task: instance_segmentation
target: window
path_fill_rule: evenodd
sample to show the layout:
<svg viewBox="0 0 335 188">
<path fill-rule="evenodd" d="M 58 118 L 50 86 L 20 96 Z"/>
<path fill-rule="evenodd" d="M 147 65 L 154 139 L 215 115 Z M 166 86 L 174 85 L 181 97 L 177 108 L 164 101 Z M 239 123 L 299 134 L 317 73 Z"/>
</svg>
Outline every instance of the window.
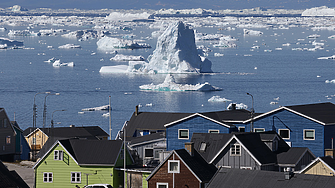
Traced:
<svg viewBox="0 0 335 188">
<path fill-rule="evenodd" d="M 152 157 L 153 157 L 153 149 L 151 148 L 146 148 L 144 149 L 145 157 L 149 158 Z"/>
<path fill-rule="evenodd" d="M 9 124 L 7 119 L 4 119 L 4 127 L 5 129 L 8 125 Z"/>
<path fill-rule="evenodd" d="M 187 129 L 179 129 L 178 132 L 178 139 L 189 139 L 189 130 Z"/>
<path fill-rule="evenodd" d="M 245 132 L 245 127 L 238 127 L 239 132 Z"/>
<path fill-rule="evenodd" d="M 280 129 L 279 128 L 278 133 L 283 139 L 290 139 L 290 130 L 288 129 Z"/>
<path fill-rule="evenodd" d="M 206 148 L 206 143 L 204 142 L 202 142 L 200 146 L 199 152 L 200 151 L 201 152 L 205 152 Z"/>
<path fill-rule="evenodd" d="M 160 153 L 164 150 L 162 149 L 157 149 L 159 150 L 154 150 L 154 157 L 155 159 L 159 159 L 160 157 Z"/>
<path fill-rule="evenodd" d="M 168 173 L 179 173 L 180 171 L 180 166 L 179 168 L 180 161 L 178 160 L 168 160 Z"/>
<path fill-rule="evenodd" d="M 55 150 L 54 153 L 54 160 L 63 160 L 63 151 L 61 150 Z"/>
<path fill-rule="evenodd" d="M 43 175 L 43 182 L 46 183 L 52 183 L 53 181 L 53 173 L 51 172 L 44 172 Z"/>
<path fill-rule="evenodd" d="M 266 130 L 263 128 L 254 128 L 254 132 L 264 132 Z"/>
<path fill-rule="evenodd" d="M 81 172 L 71 172 L 71 183 L 81 183 Z"/>
<path fill-rule="evenodd" d="M 241 166 L 240 169 L 243 169 L 252 170 L 252 167 L 245 167 Z"/>
<path fill-rule="evenodd" d="M 219 133 L 219 130 L 209 130 L 208 133 Z"/>
<path fill-rule="evenodd" d="M 235 144 L 231 144 L 230 147 L 230 155 L 233 156 L 240 156 L 241 154 L 241 149 L 240 144 L 236 143 Z"/>
<path fill-rule="evenodd" d="M 11 142 L 11 138 L 12 137 L 8 136 L 6 138 L 6 144 L 10 144 Z"/>
<path fill-rule="evenodd" d="M 311 129 L 305 129 L 302 131 L 304 131 L 303 135 L 304 133 L 304 140 L 315 140 L 315 130 Z"/>
<path fill-rule="evenodd" d="M 157 181 L 157 185 L 156 188 L 168 188 L 168 183 L 158 183 Z"/>
</svg>

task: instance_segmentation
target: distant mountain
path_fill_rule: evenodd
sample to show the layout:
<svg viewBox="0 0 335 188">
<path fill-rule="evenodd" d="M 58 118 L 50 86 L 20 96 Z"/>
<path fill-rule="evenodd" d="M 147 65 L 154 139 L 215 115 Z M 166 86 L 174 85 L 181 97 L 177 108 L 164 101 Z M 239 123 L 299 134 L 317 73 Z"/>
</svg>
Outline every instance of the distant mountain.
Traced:
<svg viewBox="0 0 335 188">
<path fill-rule="evenodd" d="M 321 6 L 335 7 L 335 1 L 331 0 L 121 0 L 66 0 L 48 1 L 42 0 L 13 0 L 9 1 L 0 1 L 0 8 L 6 8 L 10 7 L 14 5 L 19 5 L 27 9 L 44 8 L 60 9 L 67 8 L 75 8 L 88 10 L 91 9 L 138 9 L 154 9 L 156 10 L 164 8 L 166 9 L 170 8 L 177 9 L 188 9 L 195 8 L 212 9 L 216 10 L 221 9 L 248 9 L 257 7 L 261 7 L 273 9 L 303 9 Z"/>
</svg>

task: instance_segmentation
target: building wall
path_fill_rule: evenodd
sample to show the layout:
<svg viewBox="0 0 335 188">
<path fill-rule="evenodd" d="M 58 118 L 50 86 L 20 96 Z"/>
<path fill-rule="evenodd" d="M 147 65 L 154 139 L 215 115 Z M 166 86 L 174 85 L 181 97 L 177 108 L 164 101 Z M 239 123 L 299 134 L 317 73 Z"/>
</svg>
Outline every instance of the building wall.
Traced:
<svg viewBox="0 0 335 188">
<path fill-rule="evenodd" d="M 106 183 L 110 184 L 114 187 L 118 187 L 118 185 L 113 185 L 113 177 L 118 177 L 118 173 L 114 175 L 115 172 L 113 167 L 107 167 L 85 166 L 78 166 L 74 160 L 68 155 L 60 145 L 58 145 L 49 153 L 47 157 L 43 159 L 37 168 L 35 168 L 35 176 L 36 188 L 45 188 L 52 187 L 56 188 L 71 187 L 76 187 L 76 185 L 82 187 L 88 184 Z M 53 183 L 43 183 L 43 172 L 53 172 Z M 71 172 L 81 172 L 81 183 L 71 183 Z M 62 161 L 54 160 L 54 150 L 60 150 L 64 151 L 64 158 Z"/>
<path fill-rule="evenodd" d="M 322 162 L 318 161 L 317 162 L 309 167 L 304 173 L 305 174 L 319 175 L 330 176 L 334 176 L 333 172 L 325 165 Z"/>
<path fill-rule="evenodd" d="M 307 152 L 298 163 L 295 168 L 294 170 L 297 171 L 299 171 L 306 167 L 306 166 L 312 162 L 315 158 L 316 157 L 312 156 L 309 152 Z"/>
<path fill-rule="evenodd" d="M 154 149 L 154 151 L 157 150 L 157 151 L 160 150 L 166 151 L 166 140 L 162 141 L 160 141 L 148 144 L 145 144 L 132 147 L 132 149 L 136 150 L 137 153 L 139 158 L 138 160 L 140 163 L 140 165 L 143 165 L 152 160 L 159 160 L 159 155 L 157 158 L 153 157 L 145 157 L 145 149 Z"/>
<path fill-rule="evenodd" d="M 265 128 L 265 131 L 275 130 L 277 133 L 279 129 L 287 129 L 286 126 L 291 129 L 290 134 L 290 139 L 283 139 L 287 142 L 291 142 L 291 147 L 307 147 L 317 156 L 324 156 L 324 134 L 325 136 L 324 128 L 322 125 L 303 117 L 293 113 L 286 110 L 282 110 L 267 116 L 261 118 L 254 121 L 254 128 Z M 303 129 L 315 129 L 315 140 L 303 140 Z M 247 125 L 248 129 L 250 130 L 250 125 Z M 333 126 L 332 128 L 335 130 L 335 128 Z"/>
<path fill-rule="evenodd" d="M 168 183 L 168 188 L 175 187 L 182 187 L 197 188 L 200 186 L 200 182 L 197 179 L 192 173 L 183 163 L 174 152 L 169 158 L 148 181 L 148 188 L 157 188 L 157 182 L 162 183 Z M 168 173 L 168 160 L 179 160 L 180 162 L 180 173 Z"/>
<path fill-rule="evenodd" d="M 43 146 L 48 139 L 48 136 L 43 133 L 43 132 L 38 129 L 37 131 L 32 134 L 28 137 L 26 137 L 26 140 L 30 147 L 32 148 L 34 137 L 36 138 L 36 142 L 37 148 L 39 148 L 38 150 L 43 147 Z"/>
<path fill-rule="evenodd" d="M 6 114 L 4 109 L 0 109 L 0 154 L 0 158 L 7 161 L 9 158 L 13 158 L 14 155 L 20 152 L 16 152 L 16 136 L 15 132 L 12 127 L 10 123 L 9 119 Z M 9 143 L 8 144 L 7 139 L 9 139 Z M 2 158 L 1 156 L 5 156 L 5 158 Z"/>
<path fill-rule="evenodd" d="M 219 133 L 229 133 L 230 129 L 224 126 L 199 116 L 196 116 L 191 118 L 173 125 L 166 127 L 167 146 L 167 150 L 169 151 L 173 150 L 182 149 L 184 148 L 184 143 L 186 142 L 190 142 L 192 137 L 193 133 L 208 133 L 210 129 L 211 130 L 219 130 Z M 189 138 L 187 139 L 178 139 L 178 130 L 181 129 L 188 129 L 189 131 Z"/>
</svg>

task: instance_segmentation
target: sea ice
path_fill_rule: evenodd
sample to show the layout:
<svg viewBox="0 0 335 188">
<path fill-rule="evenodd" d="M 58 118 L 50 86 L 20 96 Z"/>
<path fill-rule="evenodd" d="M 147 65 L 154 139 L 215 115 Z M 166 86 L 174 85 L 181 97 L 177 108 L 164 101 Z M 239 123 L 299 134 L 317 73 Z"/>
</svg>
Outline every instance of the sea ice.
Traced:
<svg viewBox="0 0 335 188">
<path fill-rule="evenodd" d="M 259 31 L 244 29 L 243 28 L 244 35 L 251 35 L 258 36 L 263 35 L 263 32 Z"/>
<path fill-rule="evenodd" d="M 115 66 L 103 66 L 101 67 L 99 72 L 102 73 L 128 73 L 128 66 L 126 65 L 119 65 Z"/>
<path fill-rule="evenodd" d="M 186 84 L 185 85 L 176 83 L 174 77 L 170 74 L 168 74 L 162 84 L 154 85 L 153 83 L 146 85 L 139 86 L 140 89 L 143 90 L 162 91 L 218 91 L 223 89 L 211 85 L 207 82 L 206 82 L 203 84 L 197 83 L 199 84 L 194 85 Z"/>
<path fill-rule="evenodd" d="M 248 106 L 242 103 L 238 104 L 236 104 L 236 109 L 247 109 L 248 107 Z M 232 110 L 233 103 L 230 103 L 227 108 L 227 110 Z"/>
<path fill-rule="evenodd" d="M 59 67 L 63 66 L 74 67 L 74 62 L 65 63 L 61 63 L 60 60 L 55 60 L 53 64 L 53 67 Z"/>
<path fill-rule="evenodd" d="M 83 111 L 92 111 L 105 110 L 109 110 L 109 105 L 103 105 L 103 106 L 89 108 L 85 108 L 81 110 Z"/>
<path fill-rule="evenodd" d="M 81 48 L 81 46 L 80 45 L 70 44 L 64 44 L 66 45 L 62 45 L 57 48 L 64 49 L 68 49 Z"/>
<path fill-rule="evenodd" d="M 303 11 L 301 15 L 304 16 L 335 16 L 335 9 L 333 8 L 329 8 L 325 6 L 320 6 L 322 7 L 316 7 L 309 9 L 305 9 L 307 10 Z"/>
<path fill-rule="evenodd" d="M 146 48 L 150 48 L 152 47 L 148 44 L 144 43 L 138 43 L 131 40 L 127 40 L 115 38 L 113 38 L 105 36 L 98 40 L 97 43 L 98 49 L 105 50 L 122 48 L 127 49 L 133 49 Z"/>
<path fill-rule="evenodd" d="M 56 58 L 54 57 L 53 57 L 48 60 L 43 62 L 51 63 L 54 63 L 56 60 Z"/>
<path fill-rule="evenodd" d="M 325 83 L 335 83 L 335 79 L 331 80 L 326 80 Z"/>
<path fill-rule="evenodd" d="M 145 58 L 144 57 L 140 55 L 141 56 L 128 55 L 118 54 L 113 57 L 109 59 L 112 61 L 145 61 Z"/>
<path fill-rule="evenodd" d="M 6 44 L 8 46 L 23 46 L 23 42 L 9 39 L 8 38 L 0 37 L 0 44 L 4 44 L 2 45 Z"/>
<path fill-rule="evenodd" d="M 231 100 L 224 98 L 219 97 L 221 96 L 215 96 L 211 97 L 209 100 L 208 98 L 208 102 L 227 102 L 231 101 Z"/>
<path fill-rule="evenodd" d="M 107 21 L 108 20 L 117 21 L 130 21 L 144 19 L 148 19 L 151 14 L 147 13 L 148 12 L 138 13 L 125 13 L 117 12 L 113 12 L 106 16 Z"/>
<path fill-rule="evenodd" d="M 320 57 L 317 59 L 335 59 L 335 55 L 331 55 L 333 56 L 325 57 Z"/>
</svg>

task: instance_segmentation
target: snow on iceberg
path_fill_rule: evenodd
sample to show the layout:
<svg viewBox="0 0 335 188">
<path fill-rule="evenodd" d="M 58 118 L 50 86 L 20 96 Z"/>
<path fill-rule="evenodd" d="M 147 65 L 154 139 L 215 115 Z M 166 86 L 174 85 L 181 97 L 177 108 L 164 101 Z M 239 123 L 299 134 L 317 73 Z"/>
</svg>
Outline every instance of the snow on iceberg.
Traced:
<svg viewBox="0 0 335 188">
<path fill-rule="evenodd" d="M 168 74 L 162 84 L 154 85 L 153 83 L 146 85 L 139 86 L 140 89 L 143 90 L 162 91 L 219 91 L 223 89 L 211 85 L 207 82 L 206 82 L 203 84 L 197 83 L 199 84 L 194 85 L 186 84 L 185 85 L 176 83 L 174 77 L 170 74 Z"/>
<path fill-rule="evenodd" d="M 244 35 L 248 35 L 259 36 L 263 34 L 263 32 L 259 31 L 244 29 L 243 28 L 244 34 Z"/>
<path fill-rule="evenodd" d="M 315 7 L 310 9 L 306 9 L 306 10 L 302 12 L 301 16 L 335 16 L 335 9 L 333 8 L 329 8 L 326 6 L 323 6 L 319 7 Z"/>
<path fill-rule="evenodd" d="M 105 110 L 109 110 L 110 106 L 109 108 L 109 105 L 104 105 L 102 106 L 89 108 L 85 108 L 81 110 L 84 111 L 90 111 Z"/>
<path fill-rule="evenodd" d="M 242 103 L 238 104 L 236 104 L 234 103 L 236 106 L 235 105 L 236 109 L 243 109 L 247 110 L 248 106 Z M 230 103 L 227 108 L 227 110 L 232 110 L 233 106 L 233 103 L 231 103 Z"/>
<path fill-rule="evenodd" d="M 125 21 L 130 21 L 144 19 L 148 19 L 151 14 L 147 13 L 148 12 L 138 13 L 125 13 L 117 12 L 113 12 L 106 16 L 107 21 L 108 20 L 115 21 L 120 21 L 118 20 Z"/>
<path fill-rule="evenodd" d="M 145 58 L 144 57 L 140 55 L 141 56 L 128 55 L 118 54 L 113 57 L 109 59 L 112 61 L 145 61 Z"/>
<path fill-rule="evenodd" d="M 62 45 L 57 48 L 64 49 L 68 49 L 81 48 L 81 46 L 80 45 L 70 44 L 64 44 L 66 45 Z"/>
<path fill-rule="evenodd" d="M 133 49 L 146 48 L 150 48 L 152 47 L 148 44 L 144 43 L 138 43 L 131 40 L 127 40 L 115 38 L 113 38 L 105 36 L 98 40 L 97 43 L 98 49 L 106 50 L 113 49 L 123 48 L 124 49 Z"/>
<path fill-rule="evenodd" d="M 224 98 L 219 97 L 221 96 L 215 96 L 211 97 L 209 100 L 208 98 L 208 102 L 227 102 L 231 101 L 231 100 Z"/>
<path fill-rule="evenodd" d="M 63 66 L 74 67 L 74 62 L 65 63 L 61 63 L 60 60 L 55 60 L 53 64 L 53 67 L 59 67 Z"/>
</svg>

